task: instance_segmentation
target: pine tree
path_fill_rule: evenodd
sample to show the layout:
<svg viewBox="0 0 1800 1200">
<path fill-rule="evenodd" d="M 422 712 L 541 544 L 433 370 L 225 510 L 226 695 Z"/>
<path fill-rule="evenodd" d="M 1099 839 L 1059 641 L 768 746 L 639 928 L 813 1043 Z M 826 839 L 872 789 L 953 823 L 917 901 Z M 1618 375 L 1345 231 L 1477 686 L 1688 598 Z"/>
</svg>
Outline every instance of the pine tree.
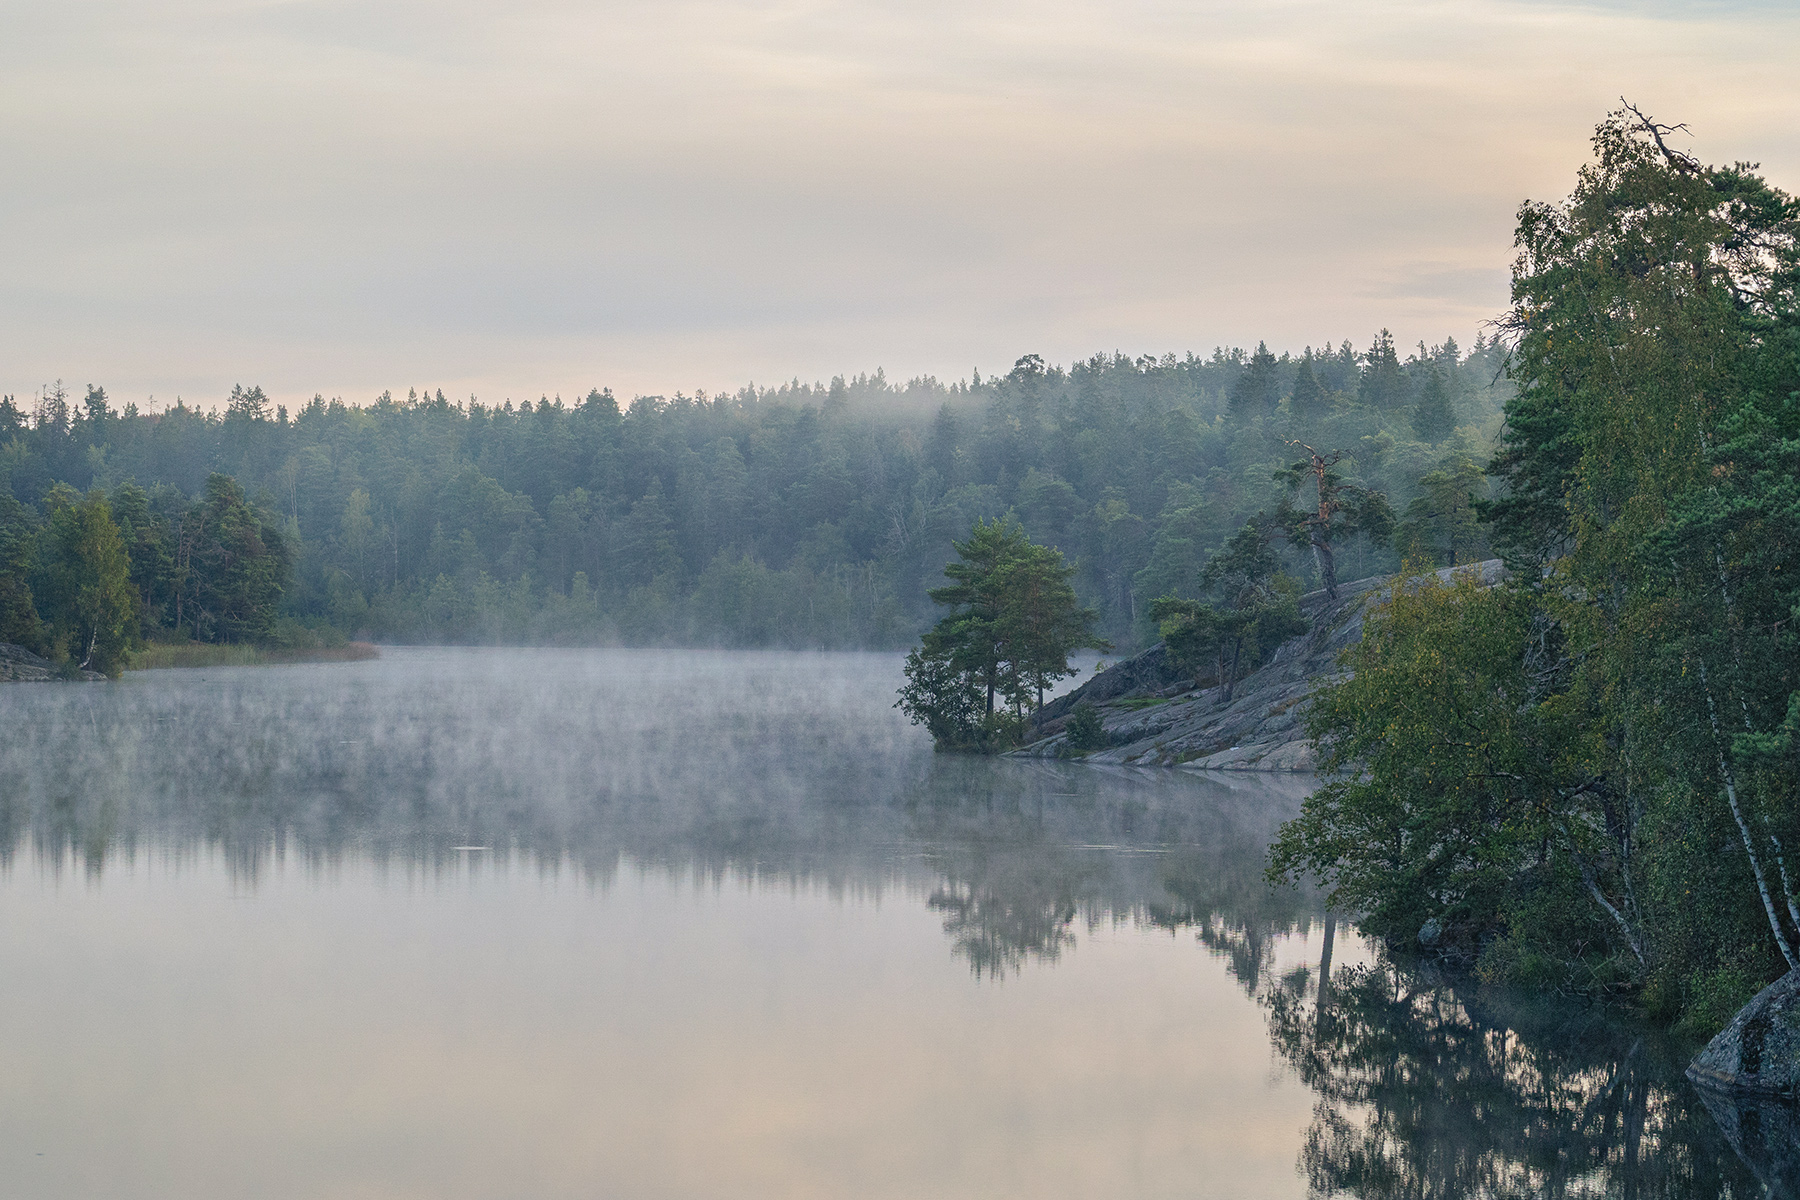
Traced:
<svg viewBox="0 0 1800 1200">
<path fill-rule="evenodd" d="M 1314 373 L 1310 349 L 1300 362 L 1289 402 L 1290 413 L 1294 418 L 1302 420 L 1314 420 L 1329 414 L 1332 400 Z"/>
<path fill-rule="evenodd" d="M 1443 377 L 1435 364 L 1427 369 L 1425 382 L 1412 415 L 1412 428 L 1424 442 L 1436 444 L 1449 436 L 1455 430 L 1455 421 Z"/>
<path fill-rule="evenodd" d="M 1349 482 L 1336 467 L 1346 457 L 1342 450 L 1323 454 L 1305 443 L 1291 442 L 1307 456 L 1274 473 L 1273 479 L 1303 497 L 1304 508 L 1297 508 L 1284 496 L 1274 519 L 1294 545 L 1311 547 L 1324 589 L 1332 600 L 1338 598 L 1335 546 L 1358 532 L 1384 540 L 1392 531 L 1392 513 L 1383 492 Z"/>
<path fill-rule="evenodd" d="M 1111 648 L 1093 632 L 1094 610 L 1080 607 L 1069 581 L 1074 574 L 1059 551 L 1032 543 L 1015 520 L 976 521 L 967 539 L 953 543 L 959 559 L 944 568 L 952 584 L 930 591 L 934 602 L 952 607 L 908 657 L 898 706 L 930 731 L 940 748 L 991 749 L 1007 746 L 1023 726 L 1022 709 L 1034 697 L 1041 708 L 1044 688 L 1071 673 L 1067 654 L 1079 647 Z"/>
<path fill-rule="evenodd" d="M 168 522 L 151 508 L 148 494 L 133 483 L 127 481 L 115 489 L 110 499 L 111 507 L 129 558 L 131 580 L 139 602 L 138 622 L 141 632 L 146 634 L 163 624 L 169 615 L 175 587 L 175 560 L 170 544 Z"/>
<path fill-rule="evenodd" d="M 1365 357 L 1359 387 L 1358 399 L 1360 403 L 1379 409 L 1389 409 L 1400 405 L 1406 394 L 1406 385 L 1391 333 L 1383 327 Z"/>
<path fill-rule="evenodd" d="M 1277 646 L 1309 628 L 1298 608 L 1299 582 L 1282 572 L 1271 542 L 1280 528 L 1260 513 L 1232 537 L 1208 562 L 1199 579 L 1200 586 L 1215 597 L 1215 604 L 1164 596 L 1152 603 L 1151 612 L 1172 658 L 1201 681 L 1203 667 L 1214 665 L 1223 701 L 1229 704 L 1237 681 Z"/>
<path fill-rule="evenodd" d="M 196 641 L 264 641 L 273 635 L 277 608 L 291 577 L 291 560 L 285 537 L 251 508 L 235 478 L 216 473 L 207 478 L 203 499 L 183 517 L 176 562 L 178 619 L 193 630 Z"/>
<path fill-rule="evenodd" d="M 0 643 L 10 643 L 35 651 L 41 649 L 43 632 L 29 583 L 34 554 L 36 531 L 32 514 L 8 492 L 0 489 Z"/>
<path fill-rule="evenodd" d="M 1230 387 L 1228 395 L 1228 409 L 1234 419 L 1240 420 L 1268 415 L 1274 411 L 1279 399 L 1279 386 L 1277 378 L 1277 360 L 1264 342 L 1259 342 L 1256 350 L 1251 356 L 1244 370 Z"/>
</svg>

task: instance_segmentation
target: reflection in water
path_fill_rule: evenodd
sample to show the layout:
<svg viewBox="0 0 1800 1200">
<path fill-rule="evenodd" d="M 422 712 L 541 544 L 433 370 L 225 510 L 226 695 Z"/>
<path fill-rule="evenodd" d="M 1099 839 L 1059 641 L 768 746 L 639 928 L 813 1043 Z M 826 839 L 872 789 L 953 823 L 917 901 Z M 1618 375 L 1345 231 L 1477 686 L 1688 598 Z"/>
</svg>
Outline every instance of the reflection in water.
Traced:
<svg viewBox="0 0 1800 1200">
<path fill-rule="evenodd" d="M 1051 762 L 1001 762 L 937 755 L 890 707 L 886 656 L 705 655 L 400 652 L 379 663 L 294 669 L 155 673 L 103 688 L 13 689 L 0 695 L 0 710 L 20 732 L 0 747 L 0 864 L 28 845 L 51 870 L 71 859 L 98 876 L 110 861 L 215 847 L 250 886 L 271 861 L 296 858 L 319 867 L 360 857 L 427 874 L 461 868 L 471 844 L 605 882 L 625 859 L 677 872 L 814 882 L 858 893 L 904 883 L 924 887 L 957 952 L 981 977 L 1015 971 L 1028 960 L 1056 961 L 1081 927 L 1140 918 L 1171 929 L 1195 925 L 1249 987 L 1278 935 L 1310 927 L 1315 899 L 1266 887 L 1261 877 L 1261 848 L 1306 790 L 1287 776 L 1208 781 L 1164 771 L 1100 770 Z"/>
<path fill-rule="evenodd" d="M 899 662 L 891 656 L 413 651 L 362 665 L 155 673 L 95 687 L 13 687 L 0 692 L 0 869 L 17 876 L 22 861 L 50 880 L 73 864 L 96 880 L 143 863 L 204 874 L 216 857 L 250 894 L 291 863 L 323 879 L 362 868 L 424 882 L 517 868 L 606 890 L 628 871 L 716 887 L 728 879 L 866 901 L 921 902 L 977 979 L 1014 979 L 1111 930 L 1154 930 L 1202 944 L 1263 1012 L 1276 1054 L 1317 1097 L 1313 1120 L 1292 1150 L 1314 1195 L 1419 1197 L 1784 1195 L 1793 1185 L 1791 1109 L 1703 1102 L 1679 1074 L 1684 1054 L 1596 1009 L 1516 1005 L 1366 959 L 1309 894 L 1265 885 L 1262 849 L 1307 787 L 1294 777 L 1224 777 L 941 756 L 890 707 Z M 1145 1131 L 1174 1120 L 1196 1138 L 1253 1099 L 1241 1090 L 1131 1117 Z M 1183 1017 L 1196 1054 L 1234 1015 L 1198 1004 Z M 1090 1194 L 1147 1187 L 1058 1168 L 1042 1177 Z M 1132 1087 L 1223 1088 L 1209 1073 L 1184 1077 L 1168 1063 Z M 1105 1041 L 1065 1041 L 1059 1055 L 1116 1057 Z M 917 1177 L 916 1188 L 948 1195 L 946 1176 Z M 1297 966 L 1290 951 L 1303 936 L 1314 959 Z M 790 970 L 830 969 L 798 958 Z M 1271 1182 L 1237 1185 L 1267 1195 Z"/>
<path fill-rule="evenodd" d="M 1320 1097 L 1301 1158 L 1314 1195 L 1372 1197 L 1482 1197 L 1543 1196 L 1702 1197 L 1788 1195 L 1776 1177 L 1784 1168 L 1765 1142 L 1737 1155 L 1698 1094 L 1681 1076 L 1687 1053 L 1598 1007 L 1530 1002 L 1453 987 L 1430 974 L 1382 964 L 1339 969 L 1323 997 L 1308 1002 L 1304 977 L 1284 979 L 1265 996 L 1271 1036 L 1279 1053 Z M 1751 1105 L 1765 1117 L 1783 1118 L 1780 1105 Z"/>
</svg>

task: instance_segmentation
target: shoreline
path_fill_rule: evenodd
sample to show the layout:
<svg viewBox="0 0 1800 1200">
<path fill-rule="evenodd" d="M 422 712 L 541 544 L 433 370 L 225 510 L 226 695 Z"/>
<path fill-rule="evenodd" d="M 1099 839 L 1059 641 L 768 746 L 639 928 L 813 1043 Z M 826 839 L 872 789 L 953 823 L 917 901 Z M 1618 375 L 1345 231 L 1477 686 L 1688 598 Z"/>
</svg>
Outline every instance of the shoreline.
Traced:
<svg viewBox="0 0 1800 1200">
<path fill-rule="evenodd" d="M 244 644 L 218 644 L 194 643 L 178 644 L 154 643 L 132 654 L 125 670 L 131 672 L 165 669 L 187 669 L 226 666 L 264 666 L 312 663 L 368 661 L 380 658 L 380 650 L 374 643 L 350 642 L 340 646 L 301 648 L 267 648 Z"/>
</svg>

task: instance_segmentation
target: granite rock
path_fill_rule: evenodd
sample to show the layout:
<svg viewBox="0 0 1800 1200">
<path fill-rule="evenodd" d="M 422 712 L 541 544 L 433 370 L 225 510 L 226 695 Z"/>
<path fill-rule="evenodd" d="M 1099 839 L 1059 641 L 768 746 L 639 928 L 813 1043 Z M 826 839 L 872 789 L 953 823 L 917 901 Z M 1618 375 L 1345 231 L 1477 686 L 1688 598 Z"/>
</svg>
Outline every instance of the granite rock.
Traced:
<svg viewBox="0 0 1800 1200">
<path fill-rule="evenodd" d="M 1792 970 L 1757 994 L 1694 1059 L 1687 1072 L 1697 1083 L 1733 1091 L 1791 1098 L 1800 1097 L 1800 969 Z"/>
<path fill-rule="evenodd" d="M 1178 766 L 1196 770 L 1314 771 L 1315 749 L 1305 733 L 1305 705 L 1314 687 L 1336 674 L 1339 652 L 1360 639 L 1367 609 L 1390 593 L 1392 576 L 1343 585 L 1335 601 L 1321 591 L 1304 596 L 1300 608 L 1311 624 L 1308 632 L 1280 646 L 1268 663 L 1239 681 L 1229 702 L 1219 686 L 1198 688 L 1171 663 L 1161 643 L 1100 673 L 1079 688 L 1045 705 L 1038 721 L 1039 738 L 1014 754 L 1031 757 L 1061 757 L 1069 754 L 1062 731 L 1075 705 L 1088 702 L 1098 708 L 1109 747 L 1080 757 L 1094 763 Z M 1472 572 L 1483 586 L 1492 586 L 1507 576 L 1499 559 L 1436 572 L 1441 580 Z"/>
</svg>

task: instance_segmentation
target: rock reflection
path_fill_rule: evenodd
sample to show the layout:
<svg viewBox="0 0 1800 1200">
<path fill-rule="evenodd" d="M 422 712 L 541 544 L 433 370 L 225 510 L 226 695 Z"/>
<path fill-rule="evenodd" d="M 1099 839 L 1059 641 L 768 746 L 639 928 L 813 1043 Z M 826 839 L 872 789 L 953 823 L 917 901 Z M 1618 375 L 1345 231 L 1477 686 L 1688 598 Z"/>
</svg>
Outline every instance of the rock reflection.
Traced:
<svg viewBox="0 0 1800 1200">
<path fill-rule="evenodd" d="M 1029 961 L 1053 962 L 1075 945 L 1079 929 L 1126 922 L 1197 933 L 1199 941 L 1226 959 L 1232 972 L 1252 992 L 1280 936 L 1308 929 L 1321 910 L 1315 894 L 1270 888 L 1262 875 L 1263 848 L 1277 823 L 1296 809 L 1305 782 L 1287 777 L 1206 778 L 1164 771 L 1098 770 L 1035 762 L 996 764 L 942 761 L 901 801 L 909 817 L 905 836 L 930 848 L 938 880 L 926 902 L 941 913 L 954 950 L 977 976 L 991 977 L 1016 971 Z"/>
<path fill-rule="evenodd" d="M 1577 1196 L 1700 1198 L 1790 1195 L 1791 1181 L 1758 1142 L 1764 1161 L 1734 1152 L 1700 1095 L 1682 1076 L 1686 1053 L 1603 1008 L 1522 1001 L 1453 987 L 1432 975 L 1384 964 L 1338 970 L 1322 1003 L 1303 978 L 1284 979 L 1264 996 L 1275 1049 L 1320 1097 L 1301 1158 L 1313 1195 L 1375 1198 Z"/>
<path fill-rule="evenodd" d="M 1735 1095 L 1704 1087 L 1700 1089 L 1701 1099 L 1740 1159 L 1753 1171 L 1770 1197 L 1800 1197 L 1800 1104 L 1752 1095 Z"/>
</svg>

